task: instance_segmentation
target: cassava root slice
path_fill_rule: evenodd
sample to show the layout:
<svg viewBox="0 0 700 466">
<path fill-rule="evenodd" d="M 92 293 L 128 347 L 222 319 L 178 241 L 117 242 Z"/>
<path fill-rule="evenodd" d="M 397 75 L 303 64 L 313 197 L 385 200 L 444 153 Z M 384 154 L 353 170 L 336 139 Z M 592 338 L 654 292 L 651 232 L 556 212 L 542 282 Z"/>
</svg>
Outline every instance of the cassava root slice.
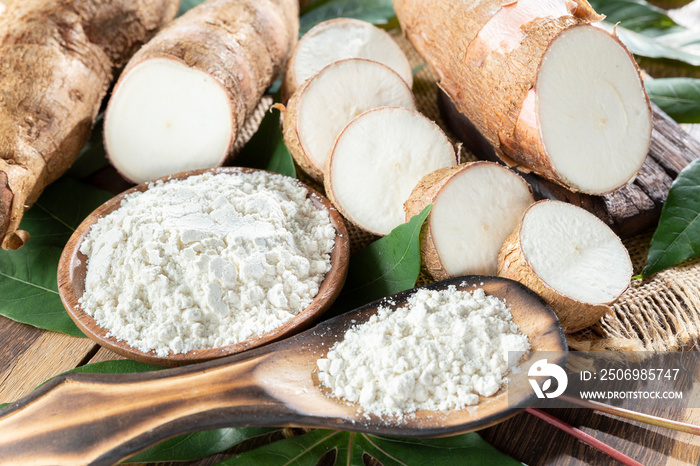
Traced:
<svg viewBox="0 0 700 466">
<path fill-rule="evenodd" d="M 133 53 L 159 29 L 174 18 L 178 8 L 179 0 L 116 0 L 109 2 L 93 0 L 18 0 L 10 3 L 0 17 L 0 178 L 0 242 L 3 249 L 17 249 L 27 241 L 28 233 L 17 230 L 25 210 L 33 204 L 46 186 L 57 179 L 70 167 L 89 138 L 92 126 L 113 77 L 113 71 L 123 66 Z"/>
<path fill-rule="evenodd" d="M 403 30 L 419 52 L 440 76 L 440 84 L 462 113 L 466 115 L 506 163 L 525 167 L 573 190 L 591 194 L 605 194 L 623 186 L 635 176 L 647 155 L 651 134 L 651 109 L 638 69 L 632 56 L 617 38 L 594 25 L 600 18 L 585 0 L 566 1 L 560 0 L 397 0 L 394 5 Z"/>
<path fill-rule="evenodd" d="M 404 206 L 407 221 L 429 204 L 434 204 L 421 232 L 421 256 L 428 271 L 436 281 L 460 275 L 495 275 L 497 271 L 497 256 L 506 238 L 519 223 L 523 213 L 534 201 L 529 185 L 518 175 L 501 165 L 490 162 L 475 162 L 437 170 L 425 176 L 414 189 Z"/>
<path fill-rule="evenodd" d="M 230 156 L 238 133 L 266 90 L 277 76 L 297 40 L 299 3 L 295 0 L 210 0 L 189 11 L 158 34 L 131 59 L 115 87 L 105 117 L 105 145 L 110 161 L 125 178 L 138 183 L 161 176 L 186 170 L 219 166 Z"/>
<path fill-rule="evenodd" d="M 558 316 L 565 331 L 575 331 L 592 325 L 609 310 L 608 305 L 616 301 L 628 287 L 632 273 L 632 265 L 628 252 L 614 232 L 597 217 L 583 209 L 564 202 L 547 200 L 535 203 L 526 210 L 520 224 L 507 238 L 498 256 L 498 275 L 518 281 L 539 294 L 552 308 Z"/>
<path fill-rule="evenodd" d="M 387 107 L 370 110 L 357 117 L 346 126 L 336 140 L 325 167 L 324 186 L 330 200 L 347 219 L 360 228 L 376 235 L 387 235 L 391 230 L 405 221 L 403 206 L 413 189 L 423 176 L 438 169 L 456 165 L 457 156 L 454 148 L 444 133 L 435 123 L 416 111 L 397 107 Z"/>
<path fill-rule="evenodd" d="M 336 137 L 351 120 L 360 114 L 373 108 L 393 106 L 415 109 L 415 103 L 411 90 L 398 74 L 381 63 L 362 59 L 347 59 L 332 63 L 319 72 L 296 91 L 289 101 L 283 117 L 284 141 L 300 168 L 317 181 L 322 181 L 325 164 Z"/>
<path fill-rule="evenodd" d="M 342 59 L 353 58 L 364 58 L 382 63 L 396 71 L 411 88 L 413 80 L 412 68 L 407 58 L 399 46 L 388 33 L 367 22 L 349 18 L 339 18 L 320 23 L 307 32 L 300 40 L 294 50 L 286 67 L 281 91 L 284 102 L 302 85 L 315 74 L 331 63 Z"/>
</svg>

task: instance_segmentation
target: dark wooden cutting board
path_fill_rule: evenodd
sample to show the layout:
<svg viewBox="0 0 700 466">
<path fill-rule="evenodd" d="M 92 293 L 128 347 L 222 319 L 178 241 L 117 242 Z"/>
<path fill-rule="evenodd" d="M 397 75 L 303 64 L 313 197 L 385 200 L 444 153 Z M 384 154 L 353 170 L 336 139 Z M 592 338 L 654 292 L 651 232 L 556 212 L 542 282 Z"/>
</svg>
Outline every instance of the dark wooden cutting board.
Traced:
<svg viewBox="0 0 700 466">
<path fill-rule="evenodd" d="M 524 173 L 514 168 L 530 184 L 537 199 L 556 199 L 580 206 L 593 213 L 603 220 L 619 235 L 623 238 L 634 236 L 651 228 L 657 223 L 662 206 L 666 199 L 673 180 L 686 165 L 700 156 L 700 143 L 688 134 L 673 120 L 652 103 L 653 113 L 652 119 L 653 125 L 650 153 L 633 183 L 604 196 L 596 196 L 572 192 L 561 186 L 532 173 Z M 479 159 L 500 162 L 493 148 L 476 129 L 466 116 L 459 112 L 446 94 L 439 90 L 438 95 L 438 104 L 443 121 L 464 146 Z"/>
</svg>

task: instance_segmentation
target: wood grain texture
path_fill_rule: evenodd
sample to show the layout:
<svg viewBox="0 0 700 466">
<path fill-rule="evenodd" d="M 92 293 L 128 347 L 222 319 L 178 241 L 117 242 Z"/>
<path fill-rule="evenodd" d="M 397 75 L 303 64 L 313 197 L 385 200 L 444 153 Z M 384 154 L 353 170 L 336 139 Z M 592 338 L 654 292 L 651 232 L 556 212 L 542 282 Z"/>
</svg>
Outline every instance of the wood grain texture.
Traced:
<svg viewBox="0 0 700 466">
<path fill-rule="evenodd" d="M 299 182 L 308 192 L 308 197 L 317 208 L 328 212 L 331 224 L 336 230 L 335 244 L 330 258 L 331 267 L 320 286 L 319 291 L 309 306 L 287 322 L 273 330 L 262 335 L 234 344 L 223 347 L 195 350 L 185 353 L 170 353 L 165 356 L 158 356 L 155 351 L 145 352 L 132 347 L 124 341 L 109 335 L 108 329 L 100 327 L 90 315 L 83 311 L 79 301 L 84 291 L 87 268 L 87 257 L 78 250 L 93 224 L 119 207 L 124 197 L 136 192 L 142 192 L 148 189 L 151 182 L 134 187 L 111 199 L 93 212 L 78 226 L 68 242 L 61 256 L 58 267 L 58 289 L 65 308 L 78 327 L 89 337 L 101 345 L 123 356 L 142 362 L 170 367 L 209 360 L 248 350 L 287 337 L 307 328 L 317 320 L 330 306 L 340 293 L 346 278 L 349 260 L 349 237 L 341 216 L 325 197 L 311 188 Z M 162 177 L 157 180 L 165 181 L 185 178 L 205 173 L 254 173 L 262 170 L 238 167 L 196 170 Z"/>
<path fill-rule="evenodd" d="M 629 238 L 647 230 L 656 224 L 673 180 L 680 170 L 693 160 L 700 157 L 700 143 L 689 135 L 676 123 L 656 106 L 652 105 L 653 111 L 652 121 L 653 125 L 651 144 L 648 156 L 633 184 L 627 185 L 605 196 L 595 196 L 579 193 L 574 193 L 559 185 L 534 174 L 515 168 L 513 169 L 523 176 L 533 189 L 536 199 L 552 199 L 564 201 L 584 208 L 595 214 L 623 238 Z M 460 113 L 444 92 L 440 91 L 438 95 L 438 106 L 443 119 L 451 131 L 464 143 L 465 147 L 480 159 L 501 162 L 493 148 L 464 115 Z"/>
<path fill-rule="evenodd" d="M 81 363 L 85 357 L 96 345 L 89 339 L 70 336 L 56 332 L 45 331 L 23 324 L 12 321 L 0 315 L 0 375 L 0 403 L 15 401 L 31 392 L 34 388 L 48 379 L 64 371 L 72 369 Z"/>
<path fill-rule="evenodd" d="M 515 414 L 534 397 L 530 389 L 508 388 L 491 397 L 482 398 L 480 404 L 463 410 L 444 413 L 423 411 L 400 421 L 364 414 L 356 406 L 328 397 L 316 378 L 316 361 L 355 324 L 364 322 L 376 313 L 379 305 L 403 306 L 411 294 L 412 290 L 391 296 L 391 305 L 382 299 L 352 312 L 327 321 L 293 338 L 222 359 L 163 371 L 128 374 L 69 374 L 57 377 L 18 402 L 0 411 L 0 457 L 13 463 L 92 464 L 111 464 L 162 440 L 193 431 L 240 426 L 282 426 L 321 427 L 395 436 L 439 436 L 470 431 L 492 425 Z M 470 276 L 427 285 L 427 289 L 442 289 L 449 285 L 468 290 L 480 285 L 486 293 L 508 302 L 515 322 L 528 337 L 533 351 L 557 351 L 560 356 L 554 362 L 562 363 L 566 355 L 566 341 L 556 318 L 551 310 L 540 298 L 517 282 L 495 277 Z M 518 365 L 525 373 L 533 362 L 527 357 Z"/>
</svg>

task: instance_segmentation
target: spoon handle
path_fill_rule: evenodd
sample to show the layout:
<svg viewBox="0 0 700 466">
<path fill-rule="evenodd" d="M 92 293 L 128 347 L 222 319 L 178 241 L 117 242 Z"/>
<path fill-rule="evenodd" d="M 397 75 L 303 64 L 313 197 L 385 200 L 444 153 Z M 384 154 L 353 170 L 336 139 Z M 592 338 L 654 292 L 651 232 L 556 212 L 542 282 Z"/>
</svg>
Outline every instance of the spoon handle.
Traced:
<svg viewBox="0 0 700 466">
<path fill-rule="evenodd" d="M 113 464 L 158 442 L 177 435 L 200 430 L 247 425 L 284 425 L 295 417 L 294 413 L 269 395 L 255 383 L 254 369 L 270 355 L 258 353 L 254 356 L 223 364 L 219 361 L 163 371 L 129 374 L 68 374 L 55 378 L 25 398 L 0 411 L 0 456 L 6 464 Z"/>
</svg>

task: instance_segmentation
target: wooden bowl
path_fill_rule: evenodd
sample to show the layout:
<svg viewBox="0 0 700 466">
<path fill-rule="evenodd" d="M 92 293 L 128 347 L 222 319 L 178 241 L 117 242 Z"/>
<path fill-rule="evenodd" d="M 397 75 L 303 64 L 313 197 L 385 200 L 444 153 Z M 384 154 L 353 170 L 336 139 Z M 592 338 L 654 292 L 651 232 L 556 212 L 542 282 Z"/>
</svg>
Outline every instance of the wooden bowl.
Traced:
<svg viewBox="0 0 700 466">
<path fill-rule="evenodd" d="M 157 356 L 154 351 L 143 352 L 112 336 L 107 337 L 108 331 L 98 325 L 94 319 L 83 310 L 79 302 L 84 292 L 87 267 L 87 257 L 78 250 L 93 224 L 101 218 L 117 209 L 125 196 L 137 191 L 143 192 L 149 188 L 147 184 L 138 185 L 111 199 L 91 213 L 78 227 L 68 241 L 60 258 L 58 269 L 58 288 L 61 299 L 68 313 L 75 323 L 87 336 L 108 349 L 127 358 L 151 364 L 171 367 L 209 360 L 241 352 L 276 341 L 306 329 L 326 311 L 338 296 L 346 278 L 349 256 L 349 244 L 348 235 L 342 218 L 338 212 L 324 196 L 299 181 L 298 184 L 308 190 L 308 197 L 315 206 L 328 212 L 332 224 L 336 231 L 335 243 L 331 256 L 331 268 L 322 282 L 318 293 L 308 307 L 291 319 L 275 329 L 256 337 L 234 344 L 221 347 L 193 350 L 186 353 L 170 353 L 166 356 Z M 158 179 L 163 181 L 186 178 L 208 172 L 217 173 L 249 173 L 263 170 L 235 167 L 188 171 L 163 177 Z"/>
</svg>

